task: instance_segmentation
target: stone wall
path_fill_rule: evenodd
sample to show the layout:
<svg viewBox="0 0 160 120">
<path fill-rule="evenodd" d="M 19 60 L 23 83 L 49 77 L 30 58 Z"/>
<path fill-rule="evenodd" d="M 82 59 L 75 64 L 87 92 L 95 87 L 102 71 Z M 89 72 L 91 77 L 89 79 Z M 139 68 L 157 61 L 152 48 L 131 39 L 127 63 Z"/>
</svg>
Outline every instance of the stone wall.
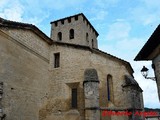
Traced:
<svg viewBox="0 0 160 120">
<path fill-rule="evenodd" d="M 57 40 L 57 36 L 58 32 L 61 32 L 62 34 L 62 38 L 61 42 L 70 43 L 75 44 L 88 46 L 92 47 L 92 40 L 93 39 L 94 46 L 93 47 L 96 48 L 98 47 L 97 42 L 97 37 L 94 30 L 92 28 L 88 23 L 86 19 L 81 15 L 79 15 L 78 18 L 78 20 L 75 20 L 75 17 L 71 17 L 71 22 L 68 22 L 68 19 L 70 18 L 63 19 L 57 22 L 53 22 L 52 24 L 51 31 L 51 39 L 58 41 Z M 69 39 L 69 31 L 70 29 L 74 29 L 74 33 L 75 33 L 74 39 Z M 88 33 L 88 40 L 86 40 L 86 33 Z M 62 21 L 64 22 L 62 25 Z M 57 26 L 55 25 L 56 23 L 57 25 Z"/>
<path fill-rule="evenodd" d="M 84 119 L 84 100 L 83 95 L 84 97 L 82 82 L 84 78 L 84 73 L 85 69 L 89 68 L 93 68 L 96 69 L 99 77 L 100 85 L 99 83 L 100 103 L 100 107 L 112 107 L 117 108 L 121 107 L 126 108 L 131 107 L 131 103 L 128 101 L 126 93 L 123 91 L 122 84 L 124 83 L 125 79 L 124 75 L 132 75 L 131 71 L 125 63 L 118 59 L 102 53 L 91 51 L 87 49 L 81 48 L 77 48 L 73 46 L 65 45 L 58 45 L 56 44 L 52 46 L 50 56 L 50 69 L 54 78 L 53 78 L 55 82 L 56 86 L 52 87 L 52 91 L 55 91 L 53 96 L 57 98 L 57 99 L 61 99 L 63 100 L 62 107 L 60 107 L 60 110 L 64 112 L 64 113 L 72 109 L 70 108 L 71 103 L 69 102 L 71 98 L 71 90 L 69 84 L 73 83 L 76 84 L 77 82 L 77 86 L 79 90 L 78 95 L 78 110 L 82 119 Z M 107 89 L 106 84 L 107 76 L 108 74 L 112 75 L 113 81 L 114 101 L 112 102 L 108 101 L 107 98 Z M 59 54 L 60 52 L 60 67 L 58 68 L 54 68 L 53 65 L 53 61 L 54 57 L 53 54 L 58 52 Z M 107 117 L 103 117 L 101 116 L 103 120 L 110 119 Z M 127 117 L 122 117 L 121 119 L 123 120 L 128 119 Z M 116 118 L 111 118 L 116 120 L 118 118 L 114 117 Z M 55 109 L 55 111 L 58 110 L 59 109 Z M 58 89 L 61 88 L 63 89 Z"/>
<path fill-rule="evenodd" d="M 69 112 L 71 109 L 72 111 L 71 104 L 71 89 L 75 87 L 78 89 L 78 105 L 77 112 L 81 115 L 81 119 L 84 119 L 84 99 L 83 86 L 84 72 L 86 68 L 89 68 L 90 62 L 88 57 L 84 57 L 85 56 L 89 56 L 89 52 L 86 51 L 82 49 L 75 49 L 71 47 L 65 47 L 57 45 L 53 45 L 51 48 L 50 59 L 50 71 L 53 77 L 52 80 L 54 81 L 51 85 L 50 90 L 54 93 L 52 94 L 53 102 L 48 104 L 56 104 L 56 101 L 59 101 L 58 105 L 60 105 L 57 108 L 55 107 L 51 110 L 54 111 L 51 116 L 57 116 L 55 115 L 59 112 L 57 111 L 61 111 L 61 115 L 63 116 Z M 58 68 L 54 68 L 54 53 L 58 53 L 56 52 L 60 53 L 60 67 Z M 83 57 L 79 57 L 82 56 L 84 56 Z"/>
<path fill-rule="evenodd" d="M 21 44 L 22 44 L 27 48 L 32 50 L 32 52 L 34 52 L 36 54 L 41 55 L 39 56 L 43 57 L 48 60 L 49 58 L 49 45 L 41 38 L 33 32 L 29 30 L 23 29 L 11 29 L 3 28 L 3 30 L 2 31 L 13 38 L 13 39 Z"/>
<path fill-rule="evenodd" d="M 50 76 L 48 70 L 48 60 L 43 58 L 47 58 L 48 54 L 48 49 L 47 47 L 43 49 L 46 52 L 43 52 L 40 56 L 39 53 L 36 54 L 36 50 L 32 49 L 24 44 L 23 44 L 24 40 L 28 36 L 21 36 L 20 39 L 23 42 L 17 41 L 17 39 L 12 36 L 14 34 L 9 34 L 9 36 L 1 31 L 0 32 L 0 82 L 3 82 L 2 109 L 4 114 L 6 114 L 6 119 L 4 120 L 39 120 L 39 109 L 44 101 L 46 101 L 48 94 L 49 91 L 48 86 L 50 85 L 49 80 L 48 82 Z M 37 37 L 37 36 L 31 33 L 32 37 L 29 36 L 30 39 L 27 39 L 31 42 L 38 38 Z M 15 35 L 17 31 L 19 30 L 15 30 Z M 27 31 L 27 34 L 29 34 L 29 31 Z M 43 53 L 47 53 L 44 56 Z M 21 33 L 20 29 L 19 32 Z M 41 39 L 38 40 L 41 41 Z M 33 44 L 35 43 L 34 41 Z M 44 45 L 39 45 L 42 46 Z"/>
</svg>

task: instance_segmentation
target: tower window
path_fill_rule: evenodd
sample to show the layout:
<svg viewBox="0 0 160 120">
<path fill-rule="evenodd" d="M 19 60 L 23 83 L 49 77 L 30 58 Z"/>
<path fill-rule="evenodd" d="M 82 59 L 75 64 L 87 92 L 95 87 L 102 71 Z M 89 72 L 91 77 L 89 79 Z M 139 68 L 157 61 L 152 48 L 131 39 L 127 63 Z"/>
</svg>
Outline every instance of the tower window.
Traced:
<svg viewBox="0 0 160 120">
<path fill-rule="evenodd" d="M 60 67 L 60 53 L 55 53 L 54 56 L 54 68 L 56 68 Z"/>
<path fill-rule="evenodd" d="M 64 24 L 64 20 L 61 20 L 61 23 Z"/>
<path fill-rule="evenodd" d="M 62 33 L 60 32 L 58 32 L 57 39 L 59 41 L 63 40 L 62 39 Z"/>
<path fill-rule="evenodd" d="M 77 21 L 78 20 L 78 16 L 75 16 L 75 20 Z"/>
<path fill-rule="evenodd" d="M 108 101 L 112 101 L 113 103 L 113 84 L 112 77 L 113 76 L 109 75 L 107 77 L 107 97 Z"/>
<path fill-rule="evenodd" d="M 70 31 L 70 36 L 69 34 L 70 39 L 74 39 L 74 30 L 72 28 Z"/>
<path fill-rule="evenodd" d="M 71 22 L 71 18 L 68 18 L 68 22 L 70 23 Z"/>
<path fill-rule="evenodd" d="M 55 26 L 58 26 L 58 24 L 59 23 L 55 22 Z"/>
<path fill-rule="evenodd" d="M 92 38 L 92 48 L 94 48 L 94 40 Z"/>
<path fill-rule="evenodd" d="M 72 108 L 77 108 L 77 88 L 73 88 L 72 91 L 72 99 L 71 104 Z"/>
<path fill-rule="evenodd" d="M 86 41 L 89 42 L 88 37 L 88 33 L 86 33 Z"/>
</svg>

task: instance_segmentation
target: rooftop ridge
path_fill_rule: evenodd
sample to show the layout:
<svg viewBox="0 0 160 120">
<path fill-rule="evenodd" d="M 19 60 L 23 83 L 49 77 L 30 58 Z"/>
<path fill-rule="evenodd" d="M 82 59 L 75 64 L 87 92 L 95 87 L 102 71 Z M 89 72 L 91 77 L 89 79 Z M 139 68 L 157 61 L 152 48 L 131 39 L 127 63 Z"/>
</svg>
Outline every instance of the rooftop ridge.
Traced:
<svg viewBox="0 0 160 120">
<path fill-rule="evenodd" d="M 8 25 L 20 25 L 24 27 L 27 26 L 35 26 L 35 25 L 27 23 L 20 22 L 16 21 L 8 20 L 0 17 L 0 25 L 2 22 L 3 25 L 7 24 Z"/>
<path fill-rule="evenodd" d="M 3 18 L 0 17 L 0 27 L 4 27 L 17 28 L 25 29 L 29 29 L 36 33 L 38 35 L 42 37 L 48 44 L 52 44 L 52 40 L 43 32 L 37 27 L 35 25 L 26 23 L 19 22 L 15 21 L 7 20 Z M 38 34 L 39 33 L 41 34 Z"/>
</svg>

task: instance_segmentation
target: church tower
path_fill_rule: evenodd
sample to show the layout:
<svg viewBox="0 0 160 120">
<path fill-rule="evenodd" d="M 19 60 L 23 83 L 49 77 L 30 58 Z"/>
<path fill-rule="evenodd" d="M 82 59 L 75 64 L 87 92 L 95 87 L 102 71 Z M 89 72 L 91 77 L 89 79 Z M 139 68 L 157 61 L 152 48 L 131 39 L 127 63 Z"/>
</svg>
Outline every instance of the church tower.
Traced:
<svg viewBox="0 0 160 120">
<path fill-rule="evenodd" d="M 84 15 L 85 14 L 82 13 L 72 16 L 61 19 L 51 22 L 51 39 L 53 39 L 53 40 L 65 43 L 67 43 L 79 45 L 88 46 L 92 48 L 98 48 L 97 41 L 98 33 L 88 20 Z"/>
</svg>

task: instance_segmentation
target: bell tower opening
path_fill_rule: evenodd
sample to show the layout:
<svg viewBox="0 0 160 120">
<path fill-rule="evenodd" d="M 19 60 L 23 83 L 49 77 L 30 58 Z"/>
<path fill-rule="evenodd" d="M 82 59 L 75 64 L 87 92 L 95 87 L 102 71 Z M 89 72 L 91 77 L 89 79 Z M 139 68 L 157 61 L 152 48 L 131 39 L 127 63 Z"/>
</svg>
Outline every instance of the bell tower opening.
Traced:
<svg viewBox="0 0 160 120">
<path fill-rule="evenodd" d="M 70 29 L 69 34 L 70 39 L 74 39 L 74 30 L 72 29 Z"/>
<path fill-rule="evenodd" d="M 78 45 L 87 46 L 91 48 L 97 48 L 97 38 L 99 34 L 98 33 L 88 20 L 84 15 L 85 14 L 81 13 L 76 15 L 64 18 L 51 22 L 51 39 L 55 40 L 53 41 L 58 41 L 60 42 L 73 44 Z M 93 41 L 94 39 L 94 43 Z M 73 39 L 75 40 L 72 40 Z"/>
<path fill-rule="evenodd" d="M 60 32 L 58 32 L 57 39 L 59 41 L 63 40 L 62 39 L 62 33 Z"/>
</svg>

